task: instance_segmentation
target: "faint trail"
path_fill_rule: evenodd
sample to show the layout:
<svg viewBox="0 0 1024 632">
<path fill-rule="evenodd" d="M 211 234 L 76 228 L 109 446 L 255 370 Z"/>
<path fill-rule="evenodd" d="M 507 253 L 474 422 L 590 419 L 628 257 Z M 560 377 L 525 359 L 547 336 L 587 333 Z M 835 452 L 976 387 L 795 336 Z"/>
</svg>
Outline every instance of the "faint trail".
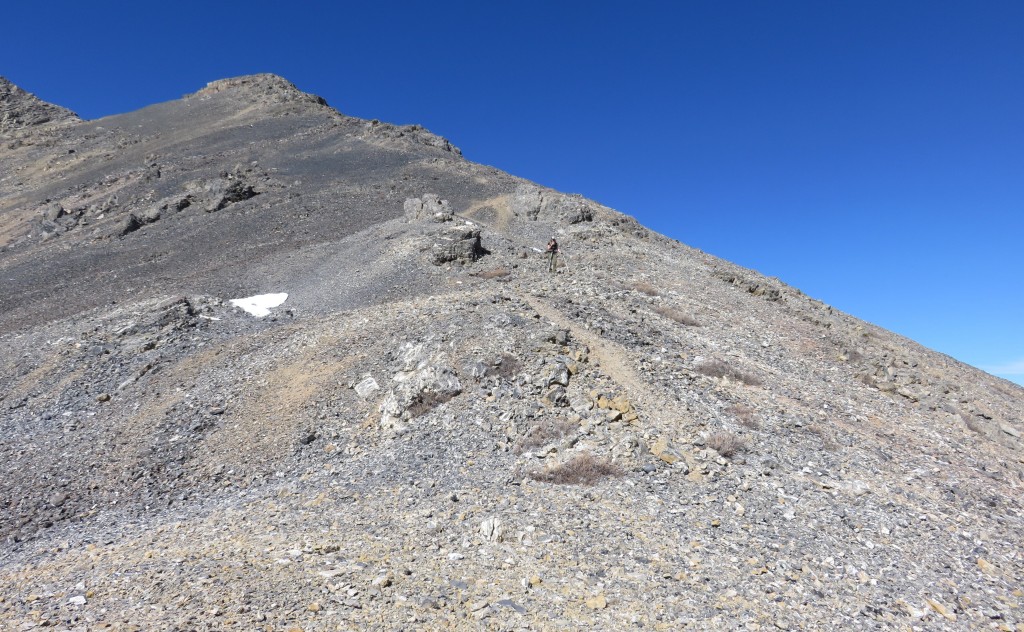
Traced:
<svg viewBox="0 0 1024 632">
<path fill-rule="evenodd" d="M 588 330 L 578 326 L 547 301 L 539 297 L 521 295 L 522 299 L 529 304 L 544 318 L 562 328 L 570 331 L 572 337 L 588 346 L 591 357 L 599 362 L 601 370 L 626 389 L 628 398 L 641 416 L 641 426 L 653 431 L 670 430 L 677 433 L 683 428 L 679 420 L 688 419 L 691 415 L 680 403 L 663 396 L 650 387 L 645 381 L 632 367 L 630 358 L 633 354 L 614 342 L 608 340 Z"/>
</svg>

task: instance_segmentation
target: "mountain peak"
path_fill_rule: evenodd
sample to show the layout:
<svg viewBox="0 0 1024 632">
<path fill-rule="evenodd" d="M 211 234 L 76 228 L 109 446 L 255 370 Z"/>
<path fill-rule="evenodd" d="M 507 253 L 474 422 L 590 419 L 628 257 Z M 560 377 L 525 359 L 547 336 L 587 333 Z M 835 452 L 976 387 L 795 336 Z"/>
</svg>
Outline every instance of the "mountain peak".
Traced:
<svg viewBox="0 0 1024 632">
<path fill-rule="evenodd" d="M 186 96 L 186 99 L 202 98 L 221 93 L 229 93 L 258 102 L 267 103 L 285 103 L 306 102 L 324 106 L 328 105 L 325 99 L 319 96 L 301 91 L 292 83 L 280 76 L 269 73 L 255 74 L 223 79 L 210 82 L 203 88 L 196 92 Z"/>
<path fill-rule="evenodd" d="M 43 125 L 50 123 L 72 122 L 80 120 L 75 113 L 67 109 L 44 101 L 32 94 L 22 89 L 12 82 L 4 77 L 0 76 L 0 134 L 6 133 L 18 129 Z"/>
</svg>

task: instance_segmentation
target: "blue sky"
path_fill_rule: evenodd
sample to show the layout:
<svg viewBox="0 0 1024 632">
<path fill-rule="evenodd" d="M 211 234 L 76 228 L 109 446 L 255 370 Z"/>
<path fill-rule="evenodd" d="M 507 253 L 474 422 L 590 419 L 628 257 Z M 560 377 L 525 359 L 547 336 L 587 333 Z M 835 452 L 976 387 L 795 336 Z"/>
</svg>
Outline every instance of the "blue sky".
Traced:
<svg viewBox="0 0 1024 632">
<path fill-rule="evenodd" d="M 57 2 L 13 4 L 4 8 L 4 37 L 0 39 L 0 73 L 40 97 L 94 118 L 180 97 L 217 78 L 274 71 L 348 114 L 398 123 L 420 123 L 453 141 L 469 158 L 567 192 L 578 192 L 636 217 L 646 225 L 693 246 L 780 279 L 831 305 L 1019 383 L 1024 383 L 1024 264 L 1024 2 L 873 1 L 539 2 L 217 2 Z"/>
</svg>

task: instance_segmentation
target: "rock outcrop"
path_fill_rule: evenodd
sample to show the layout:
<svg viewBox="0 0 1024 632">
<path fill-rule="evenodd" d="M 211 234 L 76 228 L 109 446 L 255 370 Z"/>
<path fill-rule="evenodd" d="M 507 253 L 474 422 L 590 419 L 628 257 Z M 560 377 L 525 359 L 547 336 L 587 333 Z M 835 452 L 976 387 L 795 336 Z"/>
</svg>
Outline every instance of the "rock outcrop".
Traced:
<svg viewBox="0 0 1024 632">
<path fill-rule="evenodd" d="M 0 135 L 6 134 L 15 130 L 52 124 L 71 123 L 78 121 L 77 115 L 65 108 L 47 103 L 18 87 L 5 78 L 0 76 Z"/>
<path fill-rule="evenodd" d="M 531 184 L 522 184 L 516 188 L 512 196 L 510 206 L 513 212 L 535 221 L 542 217 L 550 221 L 553 220 L 569 224 L 592 221 L 594 217 L 592 203 L 578 195 L 568 195 L 541 188 Z"/>
</svg>

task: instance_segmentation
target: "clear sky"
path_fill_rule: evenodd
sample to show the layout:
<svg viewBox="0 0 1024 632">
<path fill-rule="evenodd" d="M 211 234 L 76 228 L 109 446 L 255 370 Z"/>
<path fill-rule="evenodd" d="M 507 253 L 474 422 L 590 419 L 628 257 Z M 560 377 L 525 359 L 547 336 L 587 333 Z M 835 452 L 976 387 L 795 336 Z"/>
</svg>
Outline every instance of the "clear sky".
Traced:
<svg viewBox="0 0 1024 632">
<path fill-rule="evenodd" d="M 179 1 L 166 3 L 56 0 L 44 4 L 21 2 L 5 5 L 0 43 L 0 73 L 32 93 L 91 118 L 128 111 L 195 91 L 213 79 L 259 72 L 276 72 L 347 114 L 397 123 L 420 123 L 461 147 L 466 157 L 564 191 L 583 193 L 691 246 L 776 277 L 831 305 L 1020 384 L 1024 377 L 1024 2 L 939 0 L 606 2 L 425 2 Z"/>
</svg>

